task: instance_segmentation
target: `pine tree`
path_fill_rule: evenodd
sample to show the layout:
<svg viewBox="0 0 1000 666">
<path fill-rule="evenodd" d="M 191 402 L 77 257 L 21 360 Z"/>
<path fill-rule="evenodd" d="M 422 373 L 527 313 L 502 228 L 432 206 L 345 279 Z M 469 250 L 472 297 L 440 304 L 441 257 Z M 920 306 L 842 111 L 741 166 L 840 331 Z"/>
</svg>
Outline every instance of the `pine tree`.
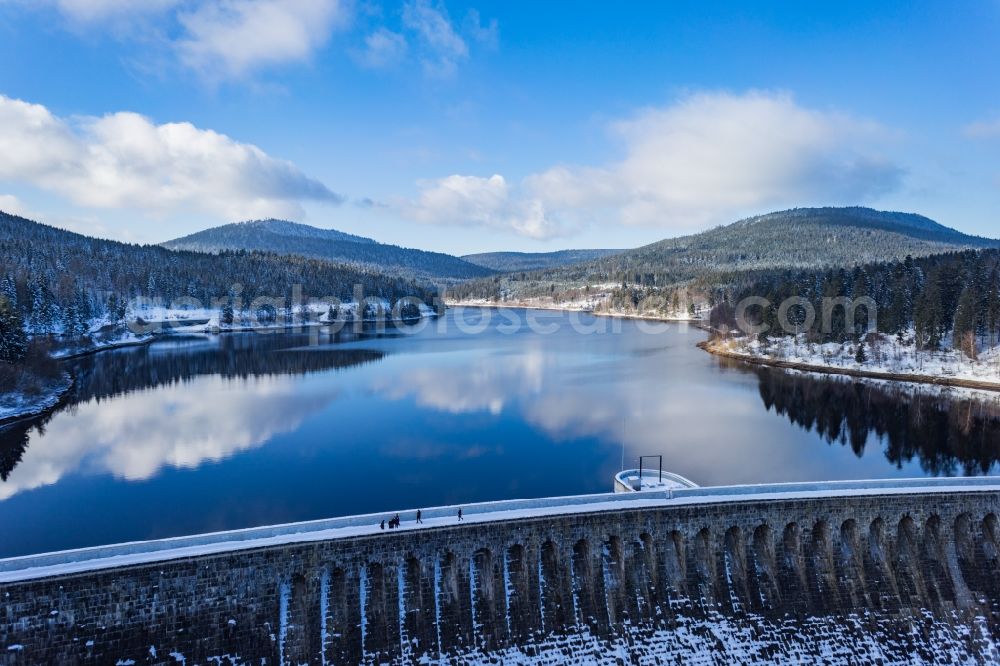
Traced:
<svg viewBox="0 0 1000 666">
<path fill-rule="evenodd" d="M 221 308 L 220 322 L 225 325 L 232 325 L 235 318 L 232 303 L 228 302 Z"/>
<path fill-rule="evenodd" d="M 863 340 L 858 343 L 855 355 L 855 359 L 858 364 L 864 364 L 868 359 L 865 349 L 865 343 Z"/>
<path fill-rule="evenodd" d="M 27 336 L 24 329 L 24 325 L 19 312 L 6 297 L 0 296 L 0 362 L 9 363 L 16 363 L 23 359 L 27 352 Z"/>
<path fill-rule="evenodd" d="M 961 292 L 956 311 L 953 328 L 953 345 L 971 359 L 975 360 L 977 356 L 976 333 L 976 307 L 977 299 L 975 286 L 971 283 Z"/>
<path fill-rule="evenodd" d="M 78 333 L 78 323 L 79 319 L 75 304 L 70 304 L 62 309 L 62 328 L 64 336 L 73 337 L 77 337 Z"/>
<path fill-rule="evenodd" d="M 935 350 L 939 348 L 943 334 L 944 320 L 942 310 L 941 294 L 937 276 L 932 274 L 927 281 L 927 285 L 921 294 L 916 305 L 915 320 L 917 339 L 917 344 L 920 349 L 926 349 Z"/>
<path fill-rule="evenodd" d="M 995 267 L 992 272 L 987 290 L 986 305 L 989 341 L 990 347 L 997 345 L 997 332 L 1000 325 L 1000 274 Z"/>
<path fill-rule="evenodd" d="M 58 309 L 51 292 L 44 278 L 40 278 L 33 281 L 30 287 L 31 297 L 31 316 L 30 325 L 32 330 L 38 334 L 46 334 L 54 331 L 58 313 Z"/>
<path fill-rule="evenodd" d="M 19 309 L 18 297 L 16 284 L 13 276 L 8 274 L 4 278 L 2 282 L 0 282 L 0 297 L 5 298 L 9 305 L 15 309 Z"/>
</svg>

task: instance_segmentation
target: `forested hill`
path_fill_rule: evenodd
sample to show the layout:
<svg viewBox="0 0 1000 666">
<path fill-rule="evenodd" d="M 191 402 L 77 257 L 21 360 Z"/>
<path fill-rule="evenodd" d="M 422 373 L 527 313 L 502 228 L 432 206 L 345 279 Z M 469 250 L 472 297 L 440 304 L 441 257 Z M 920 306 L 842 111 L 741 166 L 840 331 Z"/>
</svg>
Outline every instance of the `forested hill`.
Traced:
<svg viewBox="0 0 1000 666">
<path fill-rule="evenodd" d="M 88 237 L 0 212 L 0 292 L 13 302 L 30 329 L 40 333 L 82 325 L 82 321 L 100 318 L 115 304 L 138 296 L 163 299 L 165 304 L 191 296 L 208 307 L 213 299 L 225 299 L 238 284 L 244 304 L 259 296 L 289 298 L 294 285 L 301 285 L 305 297 L 333 297 L 350 301 L 354 285 L 361 285 L 366 296 L 379 296 L 392 300 L 411 295 L 427 300 L 434 294 L 431 285 L 385 274 L 372 269 L 314 259 L 260 252 L 225 252 L 214 254 L 169 250 L 162 247 L 135 245 Z"/>
<path fill-rule="evenodd" d="M 692 236 L 664 240 L 626 253 L 617 264 L 609 262 L 606 266 L 623 270 L 636 266 L 644 270 L 658 268 L 680 274 L 682 279 L 705 270 L 729 269 L 798 268 L 825 266 L 844 266 L 935 254 L 961 248 L 998 247 L 1000 241 L 967 235 L 919 215 L 905 213 L 876 211 L 867 207 L 795 209 L 753 217 Z"/>
<path fill-rule="evenodd" d="M 713 325 L 734 328 L 736 304 L 748 297 L 763 297 L 772 304 L 747 315 L 770 326 L 770 335 L 782 335 L 778 309 L 785 300 L 794 297 L 807 299 L 817 313 L 822 313 L 824 298 L 848 297 L 854 299 L 871 298 L 877 308 L 877 327 L 880 333 L 911 338 L 917 348 L 934 350 L 949 345 L 974 358 L 981 346 L 995 347 L 1000 341 L 1000 249 L 963 251 L 836 270 L 760 271 L 730 276 L 727 286 L 715 289 L 711 299 L 715 305 L 712 313 Z M 857 340 L 867 331 L 868 313 L 863 306 L 856 311 L 856 321 L 847 321 L 842 308 L 835 310 L 833 318 L 827 323 L 818 314 L 807 332 L 811 340 L 819 342 Z M 797 325 L 806 322 L 805 311 L 794 305 L 786 314 L 790 323 Z"/>
<path fill-rule="evenodd" d="M 531 296 L 558 292 L 588 284 L 625 283 L 653 287 L 668 287 L 681 284 L 712 284 L 719 273 L 775 269 L 811 269 L 827 267 L 844 267 L 938 254 L 963 249 L 1000 247 L 1000 241 L 967 235 L 916 214 L 877 211 L 869 208 L 850 207 L 846 208 L 801 208 L 761 215 L 693 235 L 664 240 L 616 255 L 568 266 L 506 276 L 502 279 L 472 281 L 452 290 L 453 296 L 489 298 L 501 292 L 509 296 Z"/>
<path fill-rule="evenodd" d="M 620 253 L 625 250 L 619 249 L 572 249 L 559 251 L 534 253 L 518 252 L 493 252 L 465 255 L 461 257 L 464 261 L 500 272 L 530 271 L 534 270 L 559 267 L 601 258 Z"/>
<path fill-rule="evenodd" d="M 250 251 L 258 250 L 286 255 L 295 255 L 345 263 L 375 267 L 384 272 L 410 277 L 453 280 L 480 277 L 492 274 L 492 270 L 466 262 L 459 258 L 448 254 L 406 248 L 377 242 L 371 239 L 286 221 L 270 219 L 235 223 L 209 229 L 164 243 L 164 248 L 199 252 Z"/>
</svg>

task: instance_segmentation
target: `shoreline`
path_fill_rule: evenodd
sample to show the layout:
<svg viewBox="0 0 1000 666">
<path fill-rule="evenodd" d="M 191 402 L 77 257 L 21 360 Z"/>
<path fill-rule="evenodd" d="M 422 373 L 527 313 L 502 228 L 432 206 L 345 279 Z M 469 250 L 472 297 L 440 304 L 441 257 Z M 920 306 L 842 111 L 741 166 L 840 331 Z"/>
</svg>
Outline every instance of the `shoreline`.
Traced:
<svg viewBox="0 0 1000 666">
<path fill-rule="evenodd" d="M 1000 381 L 994 382 L 926 375 L 922 375 L 838 367 L 783 360 L 745 354 L 716 348 L 709 340 L 697 343 L 697 347 L 710 354 L 743 362 L 748 364 L 827 375 L 833 375 L 907 383 L 995 392 L 1000 392 Z"/>
<path fill-rule="evenodd" d="M 111 342 L 64 354 L 56 354 L 51 357 L 59 362 L 76 359 L 115 349 L 142 346 L 149 344 L 161 336 L 152 333 L 148 337 L 136 340 L 128 340 L 117 342 Z"/>
<path fill-rule="evenodd" d="M 51 359 L 60 363 L 118 349 L 145 346 L 159 340 L 163 340 L 175 335 L 220 335 L 230 333 L 248 333 L 253 332 L 270 333 L 295 329 L 319 328 L 331 326 L 330 322 L 309 322 L 297 324 L 247 327 L 220 327 L 206 330 L 207 326 L 199 323 L 186 326 L 173 326 L 139 339 L 110 342 L 65 354 L 54 354 Z M 76 377 L 67 372 L 68 380 L 58 393 L 48 395 L 39 401 L 16 413 L 0 417 L 0 428 L 17 422 L 41 417 L 55 410 L 62 404 L 65 397 L 76 381 Z M 386 319 L 385 324 L 393 324 L 437 318 L 437 313 L 423 315 L 418 319 Z M 375 323 L 378 320 L 363 320 L 362 324 Z"/>
<path fill-rule="evenodd" d="M 697 347 L 710 354 L 746 363 L 750 365 L 764 366 L 823 375 L 829 375 L 942 387 L 956 388 L 1000 393 L 1000 380 L 995 382 L 970 379 L 858 369 L 781 360 L 729 351 L 716 348 L 709 339 L 695 344 Z M 631 319 L 672 323 L 686 323 L 709 333 L 716 332 L 705 319 L 689 319 L 645 314 L 602 312 L 580 308 L 561 307 L 557 305 L 495 304 L 469 303 L 454 302 L 445 304 L 449 307 L 464 307 L 495 308 L 506 307 L 574 312 L 581 311 L 597 316 L 625 319 Z"/>
<path fill-rule="evenodd" d="M 24 408 L 23 410 L 0 417 L 0 429 L 18 422 L 34 419 L 43 416 L 59 407 L 65 400 L 67 395 L 75 384 L 76 378 L 66 372 L 61 386 L 57 387 L 55 391 L 46 395 L 37 402 Z"/>
<path fill-rule="evenodd" d="M 544 305 L 517 303 L 480 303 L 458 302 L 446 302 L 445 306 L 449 308 L 458 307 L 492 309 L 506 308 L 545 310 L 567 312 L 582 312 L 596 316 L 614 318 L 664 322 L 669 323 L 684 323 L 693 325 L 704 330 L 710 330 L 705 319 L 691 318 L 671 317 L 663 315 L 601 311 L 583 307 L 571 307 L 556 305 Z"/>
</svg>

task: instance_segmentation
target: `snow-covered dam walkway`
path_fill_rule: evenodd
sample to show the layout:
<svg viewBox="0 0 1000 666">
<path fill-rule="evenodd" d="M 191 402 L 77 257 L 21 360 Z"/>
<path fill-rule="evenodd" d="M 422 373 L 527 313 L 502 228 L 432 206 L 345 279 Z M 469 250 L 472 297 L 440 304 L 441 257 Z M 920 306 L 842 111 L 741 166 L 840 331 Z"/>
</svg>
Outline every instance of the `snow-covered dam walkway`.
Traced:
<svg viewBox="0 0 1000 666">
<path fill-rule="evenodd" d="M 707 663 L 811 659 L 847 663 L 1000 661 L 1000 478 L 905 480 L 715 487 L 486 503 L 463 507 L 463 522 L 457 521 L 457 506 L 423 510 L 423 524 L 416 524 L 414 511 L 400 511 L 401 528 L 381 530 L 383 515 L 343 518 L 0 560 L 0 664 L 73 663 L 397 663 L 422 662 L 601 663 L 691 660 Z"/>
</svg>

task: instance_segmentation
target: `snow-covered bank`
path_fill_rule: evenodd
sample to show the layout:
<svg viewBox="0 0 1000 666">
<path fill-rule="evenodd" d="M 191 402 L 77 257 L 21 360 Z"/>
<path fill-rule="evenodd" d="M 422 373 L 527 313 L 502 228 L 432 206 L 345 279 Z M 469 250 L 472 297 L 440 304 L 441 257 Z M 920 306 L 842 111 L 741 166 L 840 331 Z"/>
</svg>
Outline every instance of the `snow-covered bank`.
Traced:
<svg viewBox="0 0 1000 666">
<path fill-rule="evenodd" d="M 960 388 L 984 391 L 1000 391 L 1000 348 L 986 349 L 975 361 L 954 348 L 936 351 L 918 350 L 913 342 L 879 335 L 870 336 L 859 354 L 857 343 L 810 343 L 803 334 L 770 339 L 765 342 L 745 337 L 722 338 L 700 343 L 699 347 L 711 353 L 756 364 L 817 373 Z"/>
<path fill-rule="evenodd" d="M 542 299 L 495 301 L 487 299 L 446 300 L 447 307 L 533 309 L 572 312 L 586 312 L 595 316 L 599 316 L 652 321 L 701 324 L 706 320 L 699 314 L 692 315 L 686 312 L 680 312 L 670 315 L 665 314 L 654 311 L 638 312 L 622 312 L 613 310 L 603 309 L 603 301 L 597 300 L 575 301 L 557 301 Z"/>
<path fill-rule="evenodd" d="M 138 335 L 129 330 L 125 329 L 113 335 L 98 338 L 88 337 L 54 350 L 50 356 L 61 361 L 111 349 L 146 344 L 155 339 L 155 335 Z"/>
<path fill-rule="evenodd" d="M 73 381 L 69 374 L 65 373 L 62 376 L 50 382 L 39 390 L 30 392 L 17 390 L 0 394 L 0 425 L 21 419 L 39 415 L 56 406 L 72 385 Z"/>
<path fill-rule="evenodd" d="M 597 305 L 596 301 L 557 302 L 550 299 L 519 299 L 503 301 L 495 301 L 491 299 L 474 299 L 452 300 L 445 301 L 447 307 L 490 308 L 505 308 L 574 311 L 592 312 Z"/>
<path fill-rule="evenodd" d="M 144 310 L 141 315 L 145 328 L 178 333 L 201 332 L 217 333 L 226 332 L 246 332 L 326 326 L 350 326 L 359 320 L 364 323 L 372 322 L 399 323 L 433 317 L 437 315 L 435 310 L 423 303 L 413 305 L 414 311 L 404 314 L 395 312 L 391 303 L 384 299 L 369 299 L 366 303 L 348 302 L 332 305 L 324 303 L 311 303 L 274 311 L 266 315 L 245 310 L 224 312 L 217 310 L 202 309 L 182 310 L 163 308 Z"/>
<path fill-rule="evenodd" d="M 261 331 L 300 331 L 305 328 L 330 327 L 332 331 L 349 330 L 358 322 L 365 326 L 380 325 L 390 326 L 435 317 L 437 312 L 423 303 L 405 311 L 406 317 L 393 317 L 390 303 L 383 301 L 370 303 L 372 309 L 366 310 L 356 303 L 346 303 L 331 309 L 328 305 L 296 308 L 291 313 L 283 310 L 269 321 L 258 321 L 248 312 L 233 313 L 231 322 L 220 321 L 220 312 L 204 309 L 141 308 L 129 311 L 128 325 L 117 325 L 95 320 L 88 333 L 73 337 L 53 333 L 39 338 L 39 354 L 54 363 L 41 372 L 34 372 L 29 365 L 11 365 L 11 377 L 0 384 L 5 387 L 0 393 L 0 424 L 42 414 L 56 407 L 73 382 L 73 376 L 60 372 L 55 363 L 118 348 L 143 345 L 175 335 L 194 334 L 198 335 Z M 370 319 L 368 315 L 377 317 L 380 309 L 386 317 Z"/>
</svg>

